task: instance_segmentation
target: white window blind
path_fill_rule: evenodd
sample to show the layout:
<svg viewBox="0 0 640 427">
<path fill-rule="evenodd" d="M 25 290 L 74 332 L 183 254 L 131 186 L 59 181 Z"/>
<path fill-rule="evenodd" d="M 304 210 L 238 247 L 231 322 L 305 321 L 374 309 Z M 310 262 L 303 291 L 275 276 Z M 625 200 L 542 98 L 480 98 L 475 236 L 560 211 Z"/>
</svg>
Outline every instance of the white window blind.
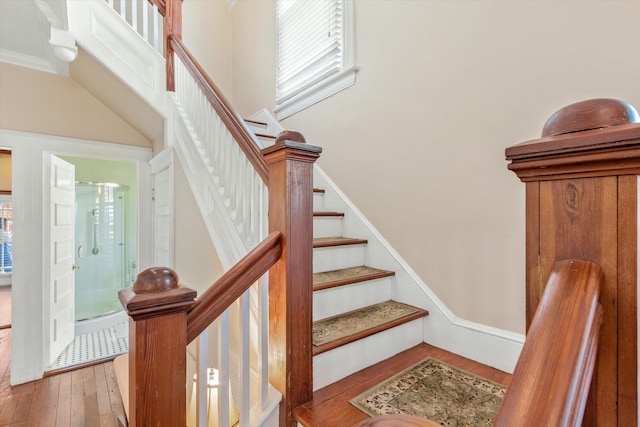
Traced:
<svg viewBox="0 0 640 427">
<path fill-rule="evenodd" d="M 276 86 L 276 112 L 279 118 L 283 118 L 343 89 L 355 82 L 355 71 L 353 65 L 353 7 L 352 0 L 276 0 L 276 37 L 277 59 Z"/>
</svg>

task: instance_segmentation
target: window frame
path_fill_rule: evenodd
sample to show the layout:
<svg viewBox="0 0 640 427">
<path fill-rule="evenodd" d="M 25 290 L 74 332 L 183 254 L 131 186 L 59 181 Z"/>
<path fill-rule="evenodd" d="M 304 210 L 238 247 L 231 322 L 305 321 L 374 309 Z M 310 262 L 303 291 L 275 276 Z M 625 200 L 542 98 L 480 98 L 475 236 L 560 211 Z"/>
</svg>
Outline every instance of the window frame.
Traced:
<svg viewBox="0 0 640 427">
<path fill-rule="evenodd" d="M 355 62 L 355 35 L 354 0 L 338 0 L 343 2 L 342 54 L 342 60 L 340 71 L 320 80 L 313 85 L 293 95 L 289 94 L 280 97 L 286 100 L 280 101 L 276 92 L 276 96 L 274 112 L 277 119 L 281 120 L 307 108 L 355 84 L 355 77 L 357 69 Z M 278 45 L 276 36 L 276 80 L 274 84 L 278 85 Z M 278 31 L 278 18 L 276 13 L 276 31 Z"/>
</svg>

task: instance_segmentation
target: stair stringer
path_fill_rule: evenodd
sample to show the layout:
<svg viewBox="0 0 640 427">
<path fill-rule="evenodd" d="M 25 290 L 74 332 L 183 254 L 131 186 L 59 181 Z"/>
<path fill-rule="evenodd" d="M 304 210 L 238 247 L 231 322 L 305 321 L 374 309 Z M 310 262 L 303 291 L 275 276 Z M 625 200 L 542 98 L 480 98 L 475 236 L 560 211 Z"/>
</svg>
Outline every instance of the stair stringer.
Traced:
<svg viewBox="0 0 640 427">
<path fill-rule="evenodd" d="M 349 236 L 366 239 L 368 243 L 365 250 L 365 264 L 396 272 L 392 289 L 392 299 L 419 307 L 429 311 L 429 317 L 411 323 L 420 324 L 423 329 L 423 341 L 452 352 L 507 372 L 513 371 L 524 342 L 524 335 L 474 322 L 456 316 L 437 296 L 362 213 L 317 164 L 314 164 L 314 187 L 324 189 L 323 210 L 341 212 L 345 213 L 343 227 Z M 267 131 L 276 134 L 284 129 L 267 110 L 263 109 L 250 118 L 267 124 Z M 314 368 L 314 389 L 318 379 L 327 374 L 325 370 L 321 374 Z"/>
<path fill-rule="evenodd" d="M 199 143 L 196 136 L 190 131 L 188 120 L 175 100 L 173 95 L 169 94 L 173 101 L 168 103 L 168 110 L 166 140 L 167 145 L 174 146 L 176 153 L 212 241 L 224 269 L 228 270 L 252 248 L 247 248 L 237 230 L 231 214 L 226 208 L 226 203 L 222 194 L 223 190 L 219 188 L 208 168 L 205 158 L 198 149 Z"/>
</svg>

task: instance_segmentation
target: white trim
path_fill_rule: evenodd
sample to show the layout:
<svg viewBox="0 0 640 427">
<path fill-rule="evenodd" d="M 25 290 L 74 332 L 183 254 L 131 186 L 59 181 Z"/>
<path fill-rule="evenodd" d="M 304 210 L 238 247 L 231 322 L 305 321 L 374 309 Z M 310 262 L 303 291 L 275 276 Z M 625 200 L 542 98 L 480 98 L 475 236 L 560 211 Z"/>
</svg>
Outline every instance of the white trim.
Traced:
<svg viewBox="0 0 640 427">
<path fill-rule="evenodd" d="M 355 84 L 357 69 L 355 55 L 356 49 L 355 40 L 355 21 L 354 0 L 344 0 L 343 5 L 343 23 L 342 32 L 343 36 L 341 69 L 338 73 L 331 75 L 303 91 L 283 101 L 276 100 L 276 106 L 273 110 L 278 120 L 282 120 L 327 98 Z M 276 68 L 278 65 L 278 58 L 276 58 Z"/>
<path fill-rule="evenodd" d="M 160 114 L 165 118 L 166 108 L 166 61 L 154 48 L 145 41 L 141 43 L 144 39 L 103 0 L 84 0 L 68 2 L 69 26 L 76 39 L 78 44 L 84 48 Z"/>
<path fill-rule="evenodd" d="M 397 282 L 412 281 L 418 291 L 414 293 L 415 301 L 424 301 L 424 307 L 430 311 L 430 315 L 424 320 L 424 341 L 434 345 L 508 372 L 512 372 L 524 343 L 524 335 L 466 320 L 455 315 L 435 294 L 375 228 L 358 209 L 318 165 L 314 164 L 314 187 L 322 186 L 326 189 L 325 197 L 333 199 L 324 203 L 340 203 L 345 212 L 354 214 L 345 216 L 345 228 L 356 227 L 358 231 L 357 236 L 363 237 L 360 232 L 369 234 L 369 251 L 379 256 L 382 251 L 393 258 L 393 264 L 381 267 L 396 270 Z M 268 134 L 277 134 L 285 129 L 265 108 L 254 114 L 249 119 L 267 123 Z M 412 299 L 405 297 L 410 304 Z M 324 182 L 318 182 L 318 177 Z"/>
<path fill-rule="evenodd" d="M 3 62 L 40 71 L 56 74 L 56 71 L 49 61 L 41 58 L 11 51 L 4 49 L 0 49 L 0 62 Z"/>
<path fill-rule="evenodd" d="M 138 174 L 138 258 L 141 263 L 149 259 L 148 249 L 144 243 L 149 239 L 148 221 L 140 220 L 149 216 L 149 176 L 147 163 L 151 156 L 151 149 L 147 148 L 22 132 L 0 129 L 0 146 L 12 149 L 12 200 L 14 211 L 14 262 L 12 296 L 14 305 L 12 330 L 11 384 L 14 385 L 41 378 L 46 366 L 44 359 L 44 286 L 46 286 L 44 266 L 44 186 L 43 163 L 44 153 L 90 157 L 137 162 Z"/>
<path fill-rule="evenodd" d="M 273 110 L 276 114 L 277 119 L 281 120 L 294 114 L 331 96 L 355 84 L 356 67 L 352 67 L 348 69 L 336 74 L 314 86 L 277 105 Z"/>
<path fill-rule="evenodd" d="M 359 228 L 357 235 L 362 237 L 362 232 L 370 233 L 367 237 L 370 256 L 383 257 L 391 256 L 393 262 L 389 265 L 380 265 L 374 261 L 375 266 L 396 271 L 398 289 L 394 299 L 417 305 L 428 310 L 430 314 L 424 321 L 424 341 L 428 343 L 507 372 L 513 371 L 524 342 L 524 335 L 469 321 L 458 317 L 445 305 L 370 222 L 366 218 L 319 166 L 314 165 L 315 177 L 324 180 L 325 198 L 331 190 L 345 205 L 345 221 L 352 222 L 351 227 Z M 345 228 L 352 229 L 349 224 L 345 222 Z M 358 221 L 361 225 L 353 224 Z"/>
</svg>

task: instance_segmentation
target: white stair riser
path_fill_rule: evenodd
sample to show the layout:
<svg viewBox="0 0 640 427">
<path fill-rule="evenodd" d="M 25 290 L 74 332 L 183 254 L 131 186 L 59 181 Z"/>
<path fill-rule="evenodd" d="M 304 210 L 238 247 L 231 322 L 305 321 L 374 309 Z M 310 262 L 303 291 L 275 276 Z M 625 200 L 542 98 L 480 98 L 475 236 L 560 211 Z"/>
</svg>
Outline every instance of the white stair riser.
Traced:
<svg viewBox="0 0 640 427">
<path fill-rule="evenodd" d="M 417 319 L 412 321 L 321 354 L 313 358 L 313 387 L 314 391 L 333 383 L 347 376 L 352 374 L 423 342 L 423 331 L 424 319 Z"/>
<path fill-rule="evenodd" d="M 316 211 L 321 211 L 325 210 L 324 193 L 313 192 L 313 210 Z"/>
<path fill-rule="evenodd" d="M 364 265 L 364 261 L 365 245 L 348 245 L 342 246 L 316 248 L 313 251 L 313 273 L 324 272 L 360 266 Z"/>
<path fill-rule="evenodd" d="M 322 217 L 314 216 L 313 221 L 313 237 L 325 237 L 342 236 L 344 235 L 343 222 L 343 217 L 337 217 L 333 216 L 327 217 Z"/>
<path fill-rule="evenodd" d="M 267 134 L 267 125 L 265 124 L 254 123 L 249 121 L 245 121 L 250 130 L 251 129 L 254 133 L 259 134 Z"/>
<path fill-rule="evenodd" d="M 315 321 L 343 313 L 386 301 L 391 299 L 391 289 L 392 277 L 374 280 L 331 288 L 314 292 L 313 297 L 313 320 Z"/>
</svg>

